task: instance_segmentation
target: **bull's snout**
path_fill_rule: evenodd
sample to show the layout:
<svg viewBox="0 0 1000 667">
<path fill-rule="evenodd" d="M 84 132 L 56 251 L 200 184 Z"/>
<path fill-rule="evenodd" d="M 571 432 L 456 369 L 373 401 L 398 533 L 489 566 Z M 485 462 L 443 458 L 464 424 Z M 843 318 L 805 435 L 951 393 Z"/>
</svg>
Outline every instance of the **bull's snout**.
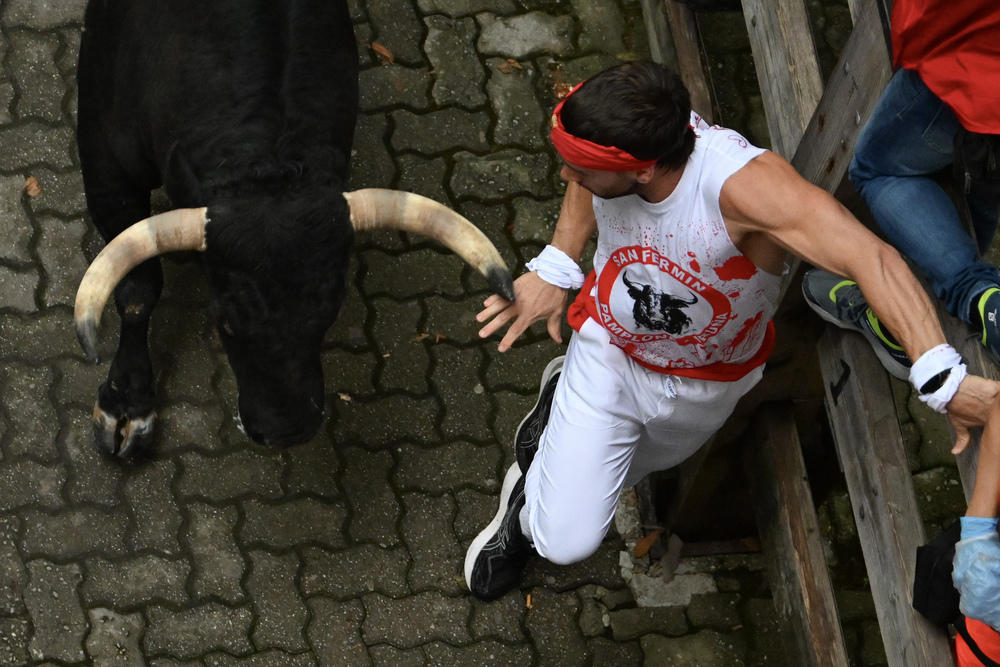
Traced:
<svg viewBox="0 0 1000 667">
<path fill-rule="evenodd" d="M 242 431 L 254 441 L 267 446 L 286 447 L 304 443 L 315 437 L 322 423 L 324 415 L 322 407 L 307 407 L 300 406 L 292 412 L 285 409 L 275 409 L 273 405 L 259 406 L 248 405 L 241 397 L 238 420 Z M 322 400 L 315 405 L 322 406 Z"/>
</svg>

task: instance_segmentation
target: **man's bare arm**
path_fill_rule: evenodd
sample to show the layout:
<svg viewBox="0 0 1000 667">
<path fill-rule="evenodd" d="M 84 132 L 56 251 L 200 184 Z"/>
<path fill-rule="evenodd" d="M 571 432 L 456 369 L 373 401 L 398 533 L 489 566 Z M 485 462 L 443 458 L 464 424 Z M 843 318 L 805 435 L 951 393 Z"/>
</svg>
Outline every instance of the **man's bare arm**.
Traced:
<svg viewBox="0 0 1000 667">
<path fill-rule="evenodd" d="M 499 351 L 505 352 L 520 335 L 534 323 L 542 319 L 546 320 L 549 335 L 558 342 L 562 342 L 561 331 L 561 320 L 566 307 L 568 291 L 544 281 L 534 272 L 521 275 L 514 283 L 517 302 L 512 303 L 495 294 L 484 301 L 484 308 L 477 316 L 477 322 L 488 322 L 478 333 L 484 338 L 491 335 L 504 325 L 510 323 L 510 327 L 498 346 Z M 588 242 L 596 230 L 596 220 L 593 210 L 593 194 L 575 183 L 569 181 L 551 244 L 575 261 L 579 261 Z"/>
</svg>

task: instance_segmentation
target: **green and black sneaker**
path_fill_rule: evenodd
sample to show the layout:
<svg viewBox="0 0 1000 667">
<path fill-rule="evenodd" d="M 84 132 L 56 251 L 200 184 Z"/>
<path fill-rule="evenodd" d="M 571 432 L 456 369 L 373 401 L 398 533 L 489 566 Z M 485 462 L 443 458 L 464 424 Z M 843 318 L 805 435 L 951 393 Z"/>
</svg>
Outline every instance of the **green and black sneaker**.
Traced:
<svg viewBox="0 0 1000 667">
<path fill-rule="evenodd" d="M 982 326 L 982 333 L 981 342 L 988 351 L 994 362 L 1000 364 L 1000 288 L 995 287 L 986 290 L 979 298 L 977 308 Z"/>
<path fill-rule="evenodd" d="M 881 363 L 890 374 L 903 381 L 908 381 L 911 363 L 905 352 L 888 330 L 883 327 L 868 305 L 857 283 L 819 269 L 811 269 L 804 275 L 802 287 L 805 298 L 810 307 L 823 319 L 841 328 L 852 330 L 863 334 L 872 347 Z M 1000 297 L 995 301 L 1000 308 Z M 994 339 L 1000 342 L 1000 334 Z"/>
</svg>

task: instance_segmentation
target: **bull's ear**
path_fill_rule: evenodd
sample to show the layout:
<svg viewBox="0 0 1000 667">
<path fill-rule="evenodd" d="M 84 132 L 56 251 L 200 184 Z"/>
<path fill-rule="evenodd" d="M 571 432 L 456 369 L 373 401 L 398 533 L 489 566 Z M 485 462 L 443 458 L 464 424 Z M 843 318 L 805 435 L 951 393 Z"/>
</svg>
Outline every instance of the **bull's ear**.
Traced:
<svg viewBox="0 0 1000 667">
<path fill-rule="evenodd" d="M 180 208 L 202 207 L 206 201 L 201 184 L 179 143 L 175 142 L 171 147 L 168 154 L 166 164 L 166 171 L 163 175 L 164 185 L 166 192 L 174 206 Z"/>
</svg>

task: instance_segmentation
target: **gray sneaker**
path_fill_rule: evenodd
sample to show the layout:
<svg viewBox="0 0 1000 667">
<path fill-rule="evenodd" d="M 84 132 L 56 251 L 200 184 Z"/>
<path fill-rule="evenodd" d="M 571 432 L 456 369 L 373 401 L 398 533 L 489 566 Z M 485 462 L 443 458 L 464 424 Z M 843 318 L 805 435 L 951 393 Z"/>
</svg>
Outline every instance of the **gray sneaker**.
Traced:
<svg viewBox="0 0 1000 667">
<path fill-rule="evenodd" d="M 821 318 L 841 328 L 856 331 L 864 335 L 888 373 L 901 380 L 908 381 L 911 363 L 904 350 L 887 330 L 883 327 L 869 307 L 857 283 L 819 269 L 811 269 L 804 275 L 802 287 L 806 302 Z"/>
</svg>

